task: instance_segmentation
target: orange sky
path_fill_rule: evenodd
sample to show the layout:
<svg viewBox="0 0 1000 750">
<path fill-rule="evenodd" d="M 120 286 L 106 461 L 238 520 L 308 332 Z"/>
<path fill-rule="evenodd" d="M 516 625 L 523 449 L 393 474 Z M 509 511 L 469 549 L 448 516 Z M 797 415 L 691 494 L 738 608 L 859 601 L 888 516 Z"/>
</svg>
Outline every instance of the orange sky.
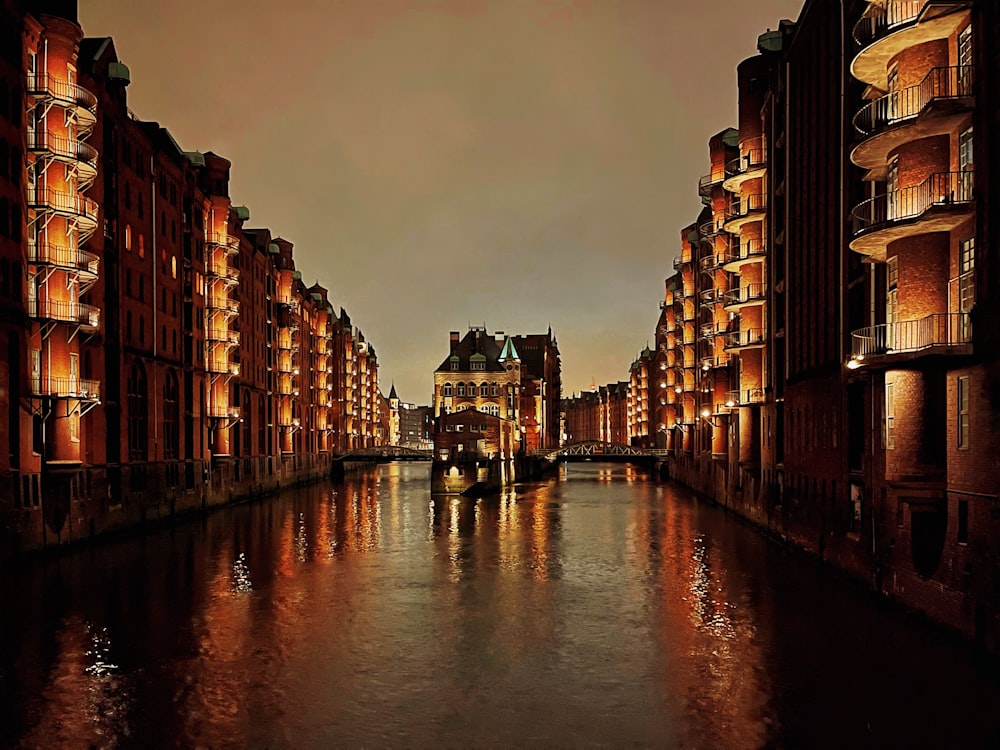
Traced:
<svg viewBox="0 0 1000 750">
<path fill-rule="evenodd" d="M 679 230 L 698 215 L 697 179 L 707 170 L 708 136 L 736 122 L 736 63 L 754 53 L 758 34 L 799 13 L 803 0 L 392 0 L 173 0 L 157 3 L 128 0 L 79 0 L 81 23 L 87 36 L 113 36 L 118 54 L 131 69 L 130 106 L 141 118 L 160 121 L 185 150 L 211 150 L 233 160 L 231 196 L 251 208 L 251 226 L 265 226 L 295 244 L 296 263 L 307 283 L 319 280 L 376 347 L 384 392 L 393 380 L 403 400 L 429 403 L 433 370 L 447 353 L 449 331 L 484 323 L 492 330 L 537 334 L 551 325 L 562 351 L 564 394 L 627 377 L 628 364 L 652 336 L 664 283 L 679 246 Z"/>
</svg>

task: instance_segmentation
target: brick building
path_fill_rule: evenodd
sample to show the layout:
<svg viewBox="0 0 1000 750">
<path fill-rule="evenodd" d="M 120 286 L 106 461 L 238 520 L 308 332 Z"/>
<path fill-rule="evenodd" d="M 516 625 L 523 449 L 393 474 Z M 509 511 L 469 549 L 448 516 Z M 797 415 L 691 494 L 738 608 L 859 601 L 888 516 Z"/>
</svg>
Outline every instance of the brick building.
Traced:
<svg viewBox="0 0 1000 750">
<path fill-rule="evenodd" d="M 118 59 L 111 38 L 85 39 L 70 2 L 7 2 L 2 5 L 0 65 L 0 332 L 7 357 L 0 367 L 5 450 L 0 450 L 0 511 L 3 553 L 66 541 L 322 475 L 332 454 L 350 445 L 374 445 L 382 435 L 375 352 L 342 311 L 337 316 L 323 286 L 306 287 L 294 265 L 292 245 L 262 229 L 248 229 L 249 211 L 229 199 L 230 162 L 214 153 L 185 152 L 161 124 L 139 120 L 127 107 L 130 70 Z"/>
</svg>

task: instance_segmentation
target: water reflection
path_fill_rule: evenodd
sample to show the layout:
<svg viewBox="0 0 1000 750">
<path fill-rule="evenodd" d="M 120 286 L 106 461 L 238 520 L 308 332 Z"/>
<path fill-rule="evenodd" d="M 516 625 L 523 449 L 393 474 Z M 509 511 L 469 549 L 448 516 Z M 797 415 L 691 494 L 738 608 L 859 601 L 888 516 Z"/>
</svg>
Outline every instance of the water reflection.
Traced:
<svg viewBox="0 0 1000 750">
<path fill-rule="evenodd" d="M 274 501 L 229 509 L 192 524 L 26 566 L 0 584 L 13 606 L 0 611 L 0 622 L 10 645 L 0 661 L 0 720 L 23 747 L 642 746 L 711 748 L 983 744 L 1000 722 L 986 707 L 1000 703 L 996 682 L 976 675 L 964 653 L 787 558 L 744 527 L 669 487 L 651 483 L 625 465 L 575 464 L 563 478 L 480 500 L 429 496 L 426 466 L 393 466 L 334 485 L 301 488 Z M 950 688 L 946 697 L 926 689 L 926 671 Z M 947 737 L 923 716 L 952 719 Z"/>
</svg>

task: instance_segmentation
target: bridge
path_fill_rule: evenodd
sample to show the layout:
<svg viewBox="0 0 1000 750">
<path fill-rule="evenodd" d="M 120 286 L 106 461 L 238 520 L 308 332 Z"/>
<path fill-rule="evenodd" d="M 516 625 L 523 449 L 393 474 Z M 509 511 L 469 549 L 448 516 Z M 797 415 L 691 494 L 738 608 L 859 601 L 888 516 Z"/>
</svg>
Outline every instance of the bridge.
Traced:
<svg viewBox="0 0 1000 750">
<path fill-rule="evenodd" d="M 405 461 L 430 461 L 434 455 L 431 450 L 421 450 L 403 446 L 387 445 L 353 449 L 337 456 L 336 459 L 341 461 L 348 460 L 370 460 L 380 462 Z"/>
<path fill-rule="evenodd" d="M 653 463 L 667 456 L 669 451 L 665 449 L 654 449 L 640 448 L 619 443 L 595 441 L 582 441 L 554 449 L 541 449 L 532 451 L 532 455 L 540 457 L 552 462 L 579 461 L 586 461 L 591 460 L 642 463 L 646 464 Z"/>
</svg>

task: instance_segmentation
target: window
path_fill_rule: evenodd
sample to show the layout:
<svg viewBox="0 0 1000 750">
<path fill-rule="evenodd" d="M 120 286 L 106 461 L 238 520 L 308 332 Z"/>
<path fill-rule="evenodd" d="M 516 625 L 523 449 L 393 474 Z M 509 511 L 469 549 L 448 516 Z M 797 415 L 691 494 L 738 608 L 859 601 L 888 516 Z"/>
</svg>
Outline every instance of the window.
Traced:
<svg viewBox="0 0 1000 750">
<path fill-rule="evenodd" d="M 490 387 L 490 396 L 499 396 L 499 386 L 497 382 L 493 382 Z"/>
<path fill-rule="evenodd" d="M 959 312 L 963 314 L 960 319 L 960 341 L 968 341 L 971 337 L 971 322 L 968 315 L 975 303 L 975 276 L 974 272 L 975 250 L 975 237 L 961 241 L 959 249 L 960 255 L 958 291 L 959 299 Z"/>
<path fill-rule="evenodd" d="M 458 383 L 456 388 L 457 396 L 461 397 L 465 396 L 465 383 Z"/>
<path fill-rule="evenodd" d="M 169 460 L 179 458 L 179 420 L 178 379 L 174 370 L 168 370 L 164 387 L 164 458 Z"/>
<path fill-rule="evenodd" d="M 972 39 L 972 29 L 971 24 L 965 27 L 958 35 L 958 62 L 959 66 L 958 77 L 960 86 L 959 95 L 972 95 L 972 78 L 973 62 Z"/>
<path fill-rule="evenodd" d="M 450 362 L 450 367 L 452 371 L 459 371 L 460 363 L 457 357 L 453 357 Z"/>
<path fill-rule="evenodd" d="M 452 397 L 452 383 L 445 383 L 442 390 L 443 397 Z"/>
<path fill-rule="evenodd" d="M 894 449 L 894 383 L 890 381 L 886 381 L 885 385 L 884 420 L 885 425 L 884 438 L 884 449 Z"/>
<path fill-rule="evenodd" d="M 128 224 L 126 224 L 124 233 L 124 237 L 125 247 L 126 251 L 131 252 L 132 250 L 132 239 L 131 226 Z"/>
<path fill-rule="evenodd" d="M 488 396 L 489 388 L 488 384 L 484 381 L 480 386 L 479 392 L 481 397 L 485 397 Z"/>
<path fill-rule="evenodd" d="M 957 537 L 958 544 L 967 544 L 968 540 L 968 500 L 958 500 Z"/>
<path fill-rule="evenodd" d="M 971 126 L 959 136 L 959 167 L 961 180 L 959 187 L 960 191 L 956 199 L 960 201 L 969 201 L 973 199 L 974 160 L 973 147 L 973 130 Z"/>
<path fill-rule="evenodd" d="M 887 350 L 895 349 L 895 340 L 897 336 L 898 308 L 898 280 L 899 276 L 898 263 L 898 256 L 893 256 L 887 260 L 887 286 L 885 316 L 886 316 L 885 345 Z"/>
<path fill-rule="evenodd" d="M 970 407 L 969 380 L 968 376 L 957 377 L 957 444 L 959 449 L 968 449 L 970 442 Z"/>
<path fill-rule="evenodd" d="M 139 258 L 144 258 L 144 239 L 142 234 L 139 234 L 138 239 L 138 254 Z"/>
</svg>

